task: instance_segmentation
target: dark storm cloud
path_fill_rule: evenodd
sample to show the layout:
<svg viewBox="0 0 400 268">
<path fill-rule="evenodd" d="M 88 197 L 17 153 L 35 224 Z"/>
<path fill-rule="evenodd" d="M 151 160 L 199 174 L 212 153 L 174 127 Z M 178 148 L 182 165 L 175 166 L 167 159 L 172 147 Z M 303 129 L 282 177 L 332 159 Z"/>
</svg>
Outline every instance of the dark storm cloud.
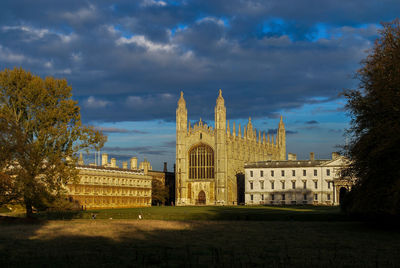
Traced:
<svg viewBox="0 0 400 268">
<path fill-rule="evenodd" d="M 311 121 L 306 121 L 305 124 L 312 125 L 319 124 L 319 122 L 315 120 L 309 120 Z"/>
<path fill-rule="evenodd" d="M 113 153 L 118 152 L 128 152 L 132 154 L 133 155 L 137 154 L 146 155 L 164 155 L 170 153 L 170 151 L 164 149 L 160 149 L 160 147 L 150 146 L 145 146 L 125 147 L 121 147 L 115 146 L 117 147 L 104 147 L 101 151 Z M 124 154 L 119 154 L 122 155 L 126 155 Z"/>
<path fill-rule="evenodd" d="M 267 133 L 271 135 L 275 135 L 277 134 L 277 130 L 279 129 L 275 128 L 273 129 L 269 129 L 268 128 Z M 285 131 L 287 135 L 291 135 L 296 134 L 299 132 L 297 131 L 287 130 Z"/>
<path fill-rule="evenodd" d="M 144 134 L 148 134 L 149 132 L 138 130 L 133 130 L 120 128 L 110 127 L 94 127 L 97 129 L 103 132 L 104 133 L 127 133 Z"/>
<path fill-rule="evenodd" d="M 83 119 L 109 122 L 159 119 L 169 121 L 174 120 L 176 105 L 180 90 L 184 90 L 190 118 L 212 120 L 217 91 L 221 87 L 226 102 L 228 118 L 265 117 L 274 118 L 279 111 L 297 108 L 307 103 L 317 103 L 335 99 L 343 88 L 354 87 L 356 82 L 351 79 L 361 60 L 376 38 L 379 22 L 392 20 L 400 11 L 399 1 L 353 1 L 344 3 L 339 1 L 211 1 L 158 1 L 154 0 L 134 1 L 120 1 L 114 4 L 107 1 L 84 2 L 86 1 L 4 1 L 0 10 L 0 69 L 20 66 L 42 76 L 50 75 L 67 79 L 73 88 L 74 96 L 81 103 Z"/>
</svg>

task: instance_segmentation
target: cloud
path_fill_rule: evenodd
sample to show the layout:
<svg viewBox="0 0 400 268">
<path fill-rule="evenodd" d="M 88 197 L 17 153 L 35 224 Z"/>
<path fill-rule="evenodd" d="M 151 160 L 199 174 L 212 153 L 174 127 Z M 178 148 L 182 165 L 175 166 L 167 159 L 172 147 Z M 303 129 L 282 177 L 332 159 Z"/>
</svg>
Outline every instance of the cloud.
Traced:
<svg viewBox="0 0 400 268">
<path fill-rule="evenodd" d="M 120 128 L 110 127 L 94 127 L 97 129 L 103 132 L 104 133 L 127 133 L 144 134 L 148 134 L 148 132 L 139 130 L 133 130 Z"/>
<path fill-rule="evenodd" d="M 279 129 L 275 128 L 273 129 L 269 129 L 268 128 L 267 133 L 271 135 L 275 135 L 277 134 L 277 130 Z M 286 130 L 285 131 L 287 135 L 293 135 L 298 133 L 298 131 Z"/>
<path fill-rule="evenodd" d="M 286 133 L 288 135 L 292 135 L 297 134 L 300 132 L 296 131 L 287 130 Z"/>
<path fill-rule="evenodd" d="M 146 146 L 145 146 L 123 147 L 116 146 L 114 147 L 104 147 L 102 150 L 106 152 L 129 152 L 133 155 L 141 154 L 142 155 L 165 155 L 170 153 L 170 151 L 163 149 L 158 148 L 160 147 Z"/>
<path fill-rule="evenodd" d="M 0 68 L 20 66 L 44 77 L 50 75 L 67 79 L 72 86 L 74 97 L 82 103 L 82 118 L 86 121 L 105 121 L 110 122 L 156 120 L 173 121 L 180 89 L 184 91 L 190 118 L 195 119 L 213 120 L 213 111 L 219 87 L 223 89 L 229 119 L 248 118 L 274 118 L 278 114 L 301 107 L 305 104 L 315 104 L 337 99 L 342 89 L 355 87 L 357 82 L 352 78 L 367 50 L 371 48 L 376 37 L 380 21 L 388 21 L 400 15 L 400 7 L 395 0 L 382 2 L 357 0 L 344 4 L 338 1 L 328 1 L 315 5 L 313 0 L 283 2 L 278 0 L 264 1 L 217 0 L 210 3 L 198 0 L 190 1 L 123 1 L 113 4 L 101 1 L 93 2 L 73 0 L 63 3 L 48 2 L 42 3 L 25 2 L 23 10 L 16 1 L 5 1 L 0 11 Z"/>
<path fill-rule="evenodd" d="M 311 121 L 306 121 L 305 124 L 312 125 L 319 124 L 319 122 L 315 120 L 309 120 Z"/>
<path fill-rule="evenodd" d="M 163 1 L 147 0 L 143 0 L 141 4 L 141 6 L 147 7 L 152 6 L 156 6 L 163 7 L 167 5 L 167 3 Z"/>
<path fill-rule="evenodd" d="M 102 100 L 98 99 L 93 96 L 91 96 L 84 102 L 84 106 L 87 108 L 94 109 L 104 108 L 112 103 L 108 102 L 110 101 Z"/>
</svg>

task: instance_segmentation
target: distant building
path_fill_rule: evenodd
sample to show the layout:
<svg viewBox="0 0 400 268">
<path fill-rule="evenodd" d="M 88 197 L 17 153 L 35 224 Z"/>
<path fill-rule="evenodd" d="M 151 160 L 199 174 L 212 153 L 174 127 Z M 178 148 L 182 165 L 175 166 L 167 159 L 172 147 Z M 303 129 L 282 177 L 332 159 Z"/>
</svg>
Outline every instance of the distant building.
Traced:
<svg viewBox="0 0 400 268">
<path fill-rule="evenodd" d="M 151 204 L 152 176 L 148 172 L 149 164 L 144 164 L 142 169 L 137 169 L 137 157 L 131 158 L 131 166 L 129 170 L 127 161 L 123 163 L 123 168 L 119 168 L 116 164 L 116 159 L 112 158 L 110 164 L 108 161 L 108 154 L 102 154 L 102 165 L 98 166 L 93 164 L 85 166 L 81 155 L 78 166 L 76 167 L 79 171 L 79 182 L 74 184 L 73 183 L 67 184 L 68 195 L 70 200 L 77 203 L 80 207 L 88 209 L 91 208 L 120 208 L 127 207 L 150 206 Z"/>
<path fill-rule="evenodd" d="M 176 112 L 176 205 L 231 205 L 244 202 L 243 190 L 244 178 L 244 164 L 247 162 L 267 160 L 285 160 L 286 152 L 286 136 L 282 117 L 278 127 L 276 139 L 268 134 L 262 133 L 253 128 L 250 118 L 243 130 L 240 125 L 233 124 L 232 127 L 226 119 L 226 110 L 224 100 L 220 89 L 215 108 L 215 128 L 206 125 L 201 120 L 192 127 L 188 119 L 186 105 L 182 91 Z"/>
<path fill-rule="evenodd" d="M 331 205 L 338 205 L 343 194 L 350 190 L 354 182 L 340 177 L 340 170 L 350 163 L 346 158 L 335 153 L 332 154 L 332 159 L 328 160 L 314 160 L 314 153 L 310 153 L 310 160 L 298 160 L 294 154 L 289 154 L 288 160 L 280 161 L 262 161 L 245 164 L 245 205 L 266 204 L 308 204 Z"/>
</svg>

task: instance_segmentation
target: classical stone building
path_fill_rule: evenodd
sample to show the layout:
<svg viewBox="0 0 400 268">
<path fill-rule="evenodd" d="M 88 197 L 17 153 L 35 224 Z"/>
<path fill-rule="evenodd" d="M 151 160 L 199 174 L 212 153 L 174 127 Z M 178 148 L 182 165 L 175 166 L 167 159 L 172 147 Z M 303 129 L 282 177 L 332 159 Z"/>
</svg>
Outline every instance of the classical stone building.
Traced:
<svg viewBox="0 0 400 268">
<path fill-rule="evenodd" d="M 123 163 L 123 168 L 119 168 L 116 164 L 116 159 L 112 158 L 110 164 L 108 161 L 108 154 L 102 154 L 102 166 L 92 164 L 90 165 L 85 165 L 81 156 L 77 168 L 79 171 L 79 183 L 67 184 L 67 188 L 69 199 L 81 207 L 86 209 L 93 208 L 118 208 L 127 207 L 150 206 L 151 202 L 152 183 L 151 182 L 153 177 L 149 174 L 147 169 L 149 165 L 143 164 L 144 169 L 137 169 L 137 157 L 131 158 L 131 167 L 129 170 L 127 161 Z"/>
<path fill-rule="evenodd" d="M 280 204 L 303 204 L 338 205 L 344 194 L 349 191 L 354 183 L 354 180 L 341 177 L 341 169 L 350 163 L 347 158 L 332 152 L 332 159 L 324 160 L 318 160 L 314 159 L 314 153 L 310 153 L 310 160 L 297 160 L 295 154 L 289 154 L 288 160 L 282 161 L 262 161 L 245 164 L 245 201 L 246 205 L 264 204 L 282 205 Z"/>
<path fill-rule="evenodd" d="M 258 131 L 252 127 L 251 117 L 243 130 L 239 123 L 237 130 L 234 122 L 232 126 L 226 119 L 226 106 L 220 89 L 215 108 L 215 128 L 205 125 L 201 120 L 192 127 L 188 120 L 186 104 L 182 91 L 176 112 L 176 205 L 214 204 L 219 205 L 230 205 L 245 201 L 240 199 L 240 182 L 244 184 L 244 163 L 265 160 L 284 160 L 286 153 L 286 137 L 284 125 L 281 116 L 276 139 Z"/>
</svg>

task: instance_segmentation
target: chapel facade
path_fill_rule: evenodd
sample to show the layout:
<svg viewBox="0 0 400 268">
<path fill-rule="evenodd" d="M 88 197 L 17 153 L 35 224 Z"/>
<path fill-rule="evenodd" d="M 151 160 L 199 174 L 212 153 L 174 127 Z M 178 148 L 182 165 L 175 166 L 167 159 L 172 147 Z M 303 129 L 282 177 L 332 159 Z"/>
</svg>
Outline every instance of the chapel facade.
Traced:
<svg viewBox="0 0 400 268">
<path fill-rule="evenodd" d="M 176 112 L 176 205 L 180 206 L 191 205 L 235 205 L 241 202 L 239 195 L 245 189 L 240 189 L 242 182 L 244 188 L 244 164 L 250 162 L 272 160 L 286 160 L 286 135 L 284 125 L 281 117 L 276 136 L 262 133 L 253 128 L 250 117 L 247 125 L 242 129 L 239 123 L 237 131 L 234 122 L 231 129 L 230 122 L 226 120 L 226 109 L 221 89 L 216 101 L 215 112 L 215 124 L 214 128 L 205 124 L 201 120 L 192 127 L 188 120 L 186 104 L 182 91 Z"/>
</svg>

